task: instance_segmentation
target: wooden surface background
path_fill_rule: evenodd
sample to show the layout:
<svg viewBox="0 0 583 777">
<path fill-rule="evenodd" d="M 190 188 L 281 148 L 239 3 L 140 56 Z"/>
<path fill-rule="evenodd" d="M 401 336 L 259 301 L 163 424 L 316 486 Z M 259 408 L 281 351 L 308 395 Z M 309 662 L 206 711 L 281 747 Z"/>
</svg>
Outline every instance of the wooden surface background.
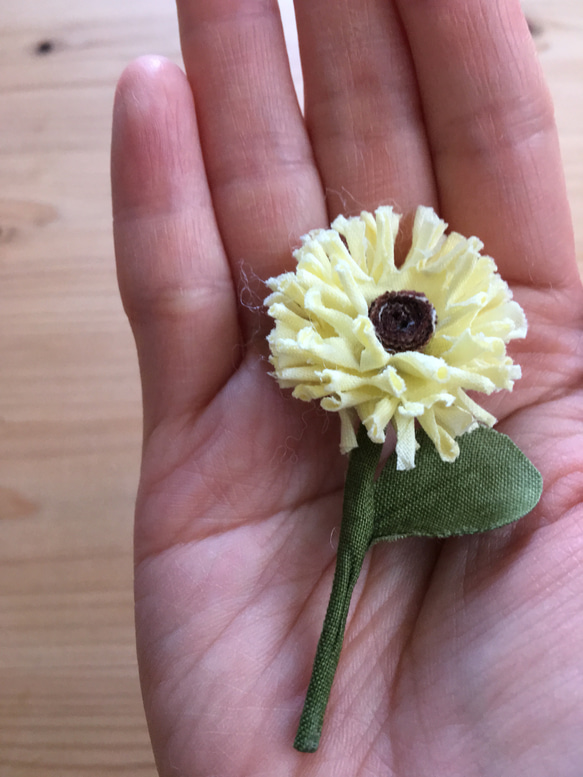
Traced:
<svg viewBox="0 0 583 777">
<path fill-rule="evenodd" d="M 127 61 L 142 53 L 161 53 L 179 61 L 177 30 L 172 0 L 2 0 L 0 39 L 0 777 L 119 777 L 154 777 L 155 772 L 140 699 L 133 635 L 131 542 L 133 501 L 138 477 L 140 438 L 140 402 L 134 346 L 117 295 L 112 248 L 108 162 L 111 106 L 115 81 Z M 555 99 L 576 233 L 579 262 L 583 261 L 583 0 L 529 0 L 524 4 Z M 284 18 L 291 19 L 291 2 L 284 0 Z"/>
</svg>

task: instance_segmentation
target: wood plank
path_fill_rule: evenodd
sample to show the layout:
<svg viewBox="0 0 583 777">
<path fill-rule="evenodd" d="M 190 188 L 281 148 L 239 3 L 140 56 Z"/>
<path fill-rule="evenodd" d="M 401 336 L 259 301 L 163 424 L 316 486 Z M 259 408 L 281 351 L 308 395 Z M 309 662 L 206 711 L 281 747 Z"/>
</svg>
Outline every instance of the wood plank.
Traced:
<svg viewBox="0 0 583 777">
<path fill-rule="evenodd" d="M 0 299 L 0 622 L 0 774 L 7 777 L 30 775 L 128 775 L 153 777 L 155 771 L 140 698 L 133 633 L 132 578 L 132 512 L 139 467 L 140 419 L 138 375 L 132 340 L 116 290 L 111 228 L 108 148 L 114 83 L 126 61 L 150 49 L 179 59 L 175 17 L 169 3 L 131 4 L 121 15 L 122 4 L 62 4 L 13 4 L 13 18 L 0 37 Z M 36 46 L 46 40 L 53 44 L 48 54 L 36 54 Z"/>
<path fill-rule="evenodd" d="M 137 678 L 132 616 L 132 516 L 140 453 L 140 395 L 133 343 L 117 294 L 112 248 L 108 160 L 111 111 L 115 81 L 125 64 L 135 56 L 155 51 L 181 62 L 173 0 L 133 0 L 72 3 L 68 0 L 21 0 L 4 4 L 0 46 L 0 774 L 4 777 L 90 777 L 152 777 L 156 774 L 146 729 Z M 556 105 L 569 192 L 575 221 L 578 258 L 583 269 L 583 6 L 578 0 L 525 0 L 525 6 Z M 293 14 L 291 0 L 282 1 L 290 46 L 297 46 L 291 25 Z M 298 55 L 294 49 L 292 67 L 300 95 L 302 86 Z"/>
</svg>

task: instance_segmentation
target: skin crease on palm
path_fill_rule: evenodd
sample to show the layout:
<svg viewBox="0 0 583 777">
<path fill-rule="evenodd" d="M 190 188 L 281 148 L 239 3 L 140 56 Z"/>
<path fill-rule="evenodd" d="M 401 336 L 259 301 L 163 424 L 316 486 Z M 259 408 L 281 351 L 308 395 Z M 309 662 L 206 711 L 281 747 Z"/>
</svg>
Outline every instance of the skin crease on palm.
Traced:
<svg viewBox="0 0 583 777">
<path fill-rule="evenodd" d="M 144 448 L 135 529 L 137 641 L 145 708 L 161 777 L 482 777 L 580 777 L 583 772 L 583 618 L 583 303 L 552 108 L 518 0 L 297 0 L 296 11 L 305 85 L 305 122 L 296 102 L 275 0 L 177 0 L 186 76 L 169 61 L 149 56 L 129 65 L 119 83 L 114 114 L 112 164 L 116 252 L 121 293 L 137 342 L 144 401 Z M 413 539 L 378 546 L 369 554 L 354 596 L 344 646 L 317 754 L 301 754 L 291 749 L 332 581 L 346 459 L 340 455 L 338 419 L 279 390 L 266 363 L 263 279 L 293 267 L 291 250 L 306 231 L 327 225 L 339 211 L 352 215 L 383 203 L 409 215 L 418 204 L 432 205 L 454 230 L 480 236 L 530 320 L 528 337 L 509 348 L 524 373 L 514 390 L 481 399 L 544 475 L 545 491 L 537 508 L 518 524 L 486 534 L 441 541 Z"/>
</svg>

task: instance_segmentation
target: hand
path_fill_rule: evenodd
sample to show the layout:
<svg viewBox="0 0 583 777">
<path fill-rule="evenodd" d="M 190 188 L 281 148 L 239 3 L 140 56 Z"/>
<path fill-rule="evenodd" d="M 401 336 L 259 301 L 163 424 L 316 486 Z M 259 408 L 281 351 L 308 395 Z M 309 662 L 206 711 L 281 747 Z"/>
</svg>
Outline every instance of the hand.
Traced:
<svg viewBox="0 0 583 777">
<path fill-rule="evenodd" d="M 305 124 L 295 99 L 275 0 L 177 0 L 187 79 L 174 64 L 151 57 L 131 63 L 119 83 L 114 117 L 113 178 L 116 246 L 121 293 L 136 338 L 143 384 L 144 449 L 136 518 L 136 602 L 138 650 L 146 711 L 160 775 L 240 777 L 399 775 L 567 777 L 581 772 L 583 602 L 583 304 L 551 105 L 518 0 L 395 0 L 313 0 L 296 3 L 306 96 Z M 545 491 L 537 510 L 511 528 L 448 541 L 406 540 L 374 548 L 358 584 L 318 754 L 301 755 L 291 748 L 331 585 L 346 463 L 338 451 L 337 419 L 292 398 L 269 375 L 262 336 L 270 327 L 258 305 L 266 292 L 259 281 L 294 266 L 290 251 L 311 228 L 326 226 L 338 212 L 354 214 L 387 203 L 408 214 L 419 204 L 433 205 L 453 230 L 480 236 L 530 319 L 528 338 L 510 348 L 524 372 L 513 393 L 496 394 L 486 405 L 544 475 Z"/>
</svg>

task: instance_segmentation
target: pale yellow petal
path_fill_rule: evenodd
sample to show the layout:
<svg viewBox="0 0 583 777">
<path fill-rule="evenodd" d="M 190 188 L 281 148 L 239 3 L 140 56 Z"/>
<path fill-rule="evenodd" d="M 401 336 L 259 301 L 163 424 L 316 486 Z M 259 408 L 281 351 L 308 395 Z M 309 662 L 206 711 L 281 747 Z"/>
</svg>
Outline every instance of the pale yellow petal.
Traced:
<svg viewBox="0 0 583 777">
<path fill-rule="evenodd" d="M 363 387 L 351 391 L 347 391 L 324 397 L 321 401 L 322 408 L 329 411 L 337 411 L 341 409 L 352 408 L 358 409 L 362 404 L 378 397 L 378 392 L 367 387 Z"/>
<path fill-rule="evenodd" d="M 431 208 L 420 206 L 416 212 L 413 229 L 412 244 L 405 260 L 405 265 L 412 264 L 422 264 L 437 251 L 438 251 L 444 241 L 443 237 L 447 224 L 441 219 L 435 213 Z"/>
<path fill-rule="evenodd" d="M 317 238 L 330 259 L 331 264 L 334 269 L 338 262 L 342 262 L 350 267 L 355 279 L 364 281 L 368 280 L 368 275 L 365 271 L 351 255 L 342 240 L 338 233 L 332 230 L 325 230 Z"/>
<path fill-rule="evenodd" d="M 402 396 L 406 391 L 407 385 L 397 370 L 393 366 L 388 364 L 379 375 L 369 379 L 372 385 L 376 386 L 382 391 L 394 396 Z"/>
<path fill-rule="evenodd" d="M 449 379 L 450 372 L 448 364 L 442 359 L 416 351 L 408 351 L 403 353 L 399 353 L 392 356 L 390 364 L 402 374 L 416 376 L 433 381 L 444 382 Z"/>
<path fill-rule="evenodd" d="M 306 293 L 305 304 L 305 308 L 311 315 L 312 320 L 316 321 L 319 326 L 322 335 L 331 330 L 328 336 L 339 336 L 346 339 L 352 349 L 357 348 L 357 352 L 355 356 L 360 353 L 359 343 L 353 335 L 353 317 L 333 307 L 329 307 L 323 303 L 319 289 L 313 288 Z M 329 329 L 325 329 L 320 326 L 323 323 L 327 324 Z"/>
<path fill-rule="evenodd" d="M 409 416 L 403 413 L 402 409 L 398 408 L 394 416 L 394 421 L 397 437 L 396 449 L 397 461 L 397 470 L 406 470 L 414 468 L 415 464 L 415 455 L 417 447 L 415 436 L 415 417 Z"/>
<path fill-rule="evenodd" d="M 373 324 L 369 318 L 364 316 L 358 316 L 353 323 L 353 333 L 356 338 L 363 348 L 360 357 L 360 372 L 366 373 L 375 370 L 382 370 L 389 362 L 391 357 L 382 346 L 376 335 Z"/>
<path fill-rule="evenodd" d="M 348 297 L 339 286 L 327 283 L 306 271 L 298 271 L 298 279 L 305 290 L 304 295 L 304 307 L 311 312 L 318 314 L 318 310 L 313 310 L 314 303 L 323 308 L 329 308 L 343 312 L 352 317 L 354 313 L 354 309 Z"/>
<path fill-rule="evenodd" d="M 460 406 L 468 410 L 477 422 L 491 427 L 496 423 L 497 419 L 491 414 L 485 410 L 477 403 L 468 396 L 463 389 L 458 389 L 457 396 L 457 400 Z"/>
<path fill-rule="evenodd" d="M 341 452 L 345 454 L 357 447 L 357 439 L 355 431 L 355 426 L 358 419 L 355 412 L 351 409 L 346 410 L 342 409 L 338 411 L 341 423 L 340 446 Z"/>
<path fill-rule="evenodd" d="M 399 226 L 400 216 L 393 211 L 392 207 L 385 206 L 378 209 L 375 214 L 376 218 L 376 222 L 377 238 L 374 253 L 374 258 L 370 273 L 376 282 L 381 286 L 385 284 L 390 276 L 395 273 L 395 258 L 394 254 L 395 242 Z"/>
<path fill-rule="evenodd" d="M 448 337 L 450 347 L 441 353 L 441 357 L 450 365 L 454 367 L 463 367 L 468 365 L 477 359 L 486 358 L 494 358 L 497 362 L 505 356 L 505 343 L 498 338 L 485 336 L 481 333 L 472 334 L 469 330 L 464 330 L 457 339 L 452 336 Z"/>
<path fill-rule="evenodd" d="M 465 409 L 455 405 L 451 406 L 442 405 L 438 403 L 433 406 L 433 410 L 436 423 L 443 429 L 453 438 L 457 437 L 477 427 L 478 424 L 472 413 Z"/>
<path fill-rule="evenodd" d="M 367 272 L 366 250 L 367 246 L 366 237 L 366 224 L 359 218 L 352 218 L 348 219 L 343 216 L 338 216 L 330 226 L 346 239 L 349 253 L 356 262 L 360 268 Z"/>
<path fill-rule="evenodd" d="M 343 367 L 349 370 L 358 370 L 358 361 L 348 342 L 343 337 L 331 337 L 323 338 L 312 329 L 305 328 L 297 334 L 297 343 L 304 353 L 308 364 L 324 364 L 336 367 Z"/>
<path fill-rule="evenodd" d="M 279 326 L 283 325 L 291 331 L 298 333 L 310 320 L 306 314 L 302 315 L 294 310 L 291 309 L 281 302 L 277 302 L 269 307 L 268 311 L 269 315 L 276 319 Z"/>
<path fill-rule="evenodd" d="M 357 316 L 368 317 L 368 304 L 361 288 L 356 282 L 352 274 L 348 265 L 340 261 L 337 264 L 335 269 L 339 279 L 342 289 L 351 303 Z"/>
<path fill-rule="evenodd" d="M 441 426 L 436 421 L 434 410 L 427 410 L 423 415 L 419 417 L 419 423 L 430 438 L 434 444 L 442 460 L 449 462 L 453 462 L 459 455 L 459 447 L 454 438 Z"/>
<path fill-rule="evenodd" d="M 394 397 L 382 397 L 379 401 L 367 403 L 367 407 L 362 407 L 363 415 L 362 420 L 368 430 L 370 439 L 381 444 L 385 441 L 385 432 L 388 425 L 392 419 L 399 404 L 398 398 Z"/>
</svg>

